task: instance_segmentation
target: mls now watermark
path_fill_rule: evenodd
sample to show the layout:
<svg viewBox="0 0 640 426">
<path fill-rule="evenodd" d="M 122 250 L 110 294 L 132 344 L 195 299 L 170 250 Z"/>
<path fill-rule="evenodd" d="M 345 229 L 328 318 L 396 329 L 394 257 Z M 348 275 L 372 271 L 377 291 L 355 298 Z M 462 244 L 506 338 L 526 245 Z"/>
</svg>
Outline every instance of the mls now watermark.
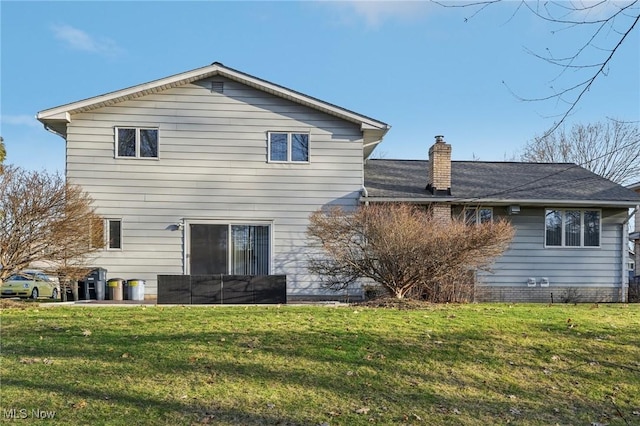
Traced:
<svg viewBox="0 0 640 426">
<path fill-rule="evenodd" d="M 8 419 L 26 419 L 30 418 L 41 419 L 54 419 L 56 412 L 52 411 L 37 409 L 13 408 L 8 409 L 3 409 L 3 418 Z"/>
</svg>

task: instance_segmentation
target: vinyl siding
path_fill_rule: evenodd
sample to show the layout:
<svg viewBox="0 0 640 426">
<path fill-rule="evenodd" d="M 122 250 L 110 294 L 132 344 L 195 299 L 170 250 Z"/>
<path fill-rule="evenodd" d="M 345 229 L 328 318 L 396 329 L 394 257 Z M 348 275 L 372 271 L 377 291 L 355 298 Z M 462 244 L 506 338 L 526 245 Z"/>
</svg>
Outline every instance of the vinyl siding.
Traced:
<svg viewBox="0 0 640 426">
<path fill-rule="evenodd" d="M 325 293 L 314 276 L 308 276 L 303 255 L 309 214 L 324 205 L 356 206 L 362 182 L 362 133 L 358 125 L 225 79 L 215 78 L 225 84 L 223 94 L 210 91 L 208 81 L 198 82 L 72 116 L 67 135 L 67 175 L 70 181 L 80 185 L 93 197 L 98 213 L 106 218 L 122 218 L 123 249 L 101 251 L 94 264 L 107 269 L 108 278 L 143 279 L 147 281 L 146 293 L 152 295 L 157 293 L 156 275 L 161 274 L 182 274 L 185 269 L 184 260 L 185 232 L 176 229 L 174 225 L 184 219 L 190 222 L 272 222 L 272 274 L 286 274 L 289 295 L 319 295 Z M 159 159 L 114 158 L 114 131 L 115 127 L 153 127 L 159 129 Z M 267 131 L 305 132 L 310 134 L 309 164 L 267 163 Z"/>
<path fill-rule="evenodd" d="M 580 287 L 621 287 L 621 247 L 622 223 L 626 218 L 627 211 L 620 209 L 602 209 L 601 243 L 599 247 L 563 248 L 548 248 L 544 247 L 545 227 L 545 208 L 526 208 L 522 207 L 520 215 L 507 216 L 517 230 L 508 250 L 492 265 L 493 273 L 480 273 L 480 283 L 495 286 L 521 286 L 526 290 L 528 277 L 536 278 L 538 284 L 542 277 L 548 278 L 551 286 Z M 501 211 L 496 209 L 493 214 L 500 215 Z"/>
</svg>

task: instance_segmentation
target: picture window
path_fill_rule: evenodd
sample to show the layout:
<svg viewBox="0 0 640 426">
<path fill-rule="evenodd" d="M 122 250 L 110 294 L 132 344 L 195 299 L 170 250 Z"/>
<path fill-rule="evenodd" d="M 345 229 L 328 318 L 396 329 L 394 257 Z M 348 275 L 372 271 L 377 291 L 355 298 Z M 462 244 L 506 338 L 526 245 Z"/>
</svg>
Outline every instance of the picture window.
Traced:
<svg viewBox="0 0 640 426">
<path fill-rule="evenodd" d="M 600 247 L 600 242 L 601 216 L 600 211 L 592 210 L 565 210 L 547 209 L 545 216 L 545 247 Z"/>
</svg>

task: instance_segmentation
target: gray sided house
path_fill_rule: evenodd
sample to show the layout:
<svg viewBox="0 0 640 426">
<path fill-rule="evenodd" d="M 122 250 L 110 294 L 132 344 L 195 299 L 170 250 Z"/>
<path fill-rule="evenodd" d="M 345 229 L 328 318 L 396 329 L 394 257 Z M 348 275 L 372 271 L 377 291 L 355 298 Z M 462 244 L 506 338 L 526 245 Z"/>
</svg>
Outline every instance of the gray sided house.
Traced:
<svg viewBox="0 0 640 426">
<path fill-rule="evenodd" d="M 572 164 L 542 164 L 451 161 L 451 146 L 439 138 L 429 152 L 430 161 L 366 160 L 388 131 L 388 124 L 215 63 L 209 66 L 39 112 L 38 119 L 66 141 L 66 175 L 69 182 L 82 186 L 93 198 L 98 212 L 105 220 L 106 247 L 95 260 L 95 265 L 107 269 L 109 278 L 146 280 L 146 297 L 153 298 L 158 294 L 157 275 L 285 275 L 288 301 L 361 297 L 361 289 L 339 294 L 327 290 L 306 269 L 308 248 L 306 234 L 310 214 L 320 208 L 335 205 L 351 208 L 377 202 L 407 202 L 433 206 L 434 213 L 443 217 L 462 215 L 471 222 L 506 217 L 516 226 L 516 235 L 508 251 L 496 262 L 493 273 L 478 274 L 476 300 L 535 301 L 590 300 L 624 301 L 628 276 L 625 272 L 628 209 L 640 202 L 637 194 Z"/>
<path fill-rule="evenodd" d="M 461 216 L 472 223 L 501 217 L 506 218 L 514 225 L 516 232 L 508 250 L 496 261 L 491 272 L 477 273 L 476 301 L 549 302 L 626 301 L 629 275 L 626 271 L 629 211 L 640 202 L 640 196 L 632 191 L 599 176 L 575 164 L 461 161 L 451 161 L 451 146 L 439 136 L 429 151 L 429 161 L 397 160 L 368 160 L 365 165 L 365 188 L 361 199 L 362 203 L 401 202 L 431 205 L 438 216 Z"/>
<path fill-rule="evenodd" d="M 635 226 L 633 231 L 630 235 L 630 240 L 634 243 L 634 248 L 633 252 L 634 258 L 630 260 L 634 268 L 631 272 L 633 276 L 640 280 L 640 202 L 635 211 L 635 221 L 634 219 Z M 636 192 L 640 197 L 640 182 L 635 183 L 627 187 Z"/>
<path fill-rule="evenodd" d="M 189 274 L 287 275 L 287 299 L 336 298 L 305 270 L 306 230 L 310 213 L 326 205 L 358 206 L 363 184 L 364 161 L 390 128 L 382 122 L 252 76 L 217 63 L 209 66 L 39 112 L 37 117 L 48 129 L 66 140 L 66 175 L 69 182 L 82 186 L 94 199 L 97 212 L 105 218 L 107 247 L 95 260 L 96 265 L 107 269 L 109 278 L 146 279 L 146 298 L 157 296 L 157 276 Z"/>
</svg>

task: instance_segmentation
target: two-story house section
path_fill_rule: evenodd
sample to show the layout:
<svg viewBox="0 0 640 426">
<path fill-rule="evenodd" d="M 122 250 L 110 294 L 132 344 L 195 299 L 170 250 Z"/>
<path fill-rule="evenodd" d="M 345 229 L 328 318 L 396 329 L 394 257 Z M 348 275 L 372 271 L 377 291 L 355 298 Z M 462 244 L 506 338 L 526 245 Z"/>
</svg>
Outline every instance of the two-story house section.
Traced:
<svg viewBox="0 0 640 426">
<path fill-rule="evenodd" d="M 109 278 L 138 278 L 146 281 L 146 296 L 153 298 L 157 293 L 157 275 L 201 274 L 286 275 L 288 300 L 309 299 L 330 295 L 306 269 L 306 231 L 310 213 L 324 206 L 335 205 L 354 207 L 358 206 L 363 184 L 363 162 L 390 128 L 385 123 L 216 63 L 212 65 L 39 112 L 37 117 L 48 130 L 61 136 L 66 142 L 66 176 L 69 182 L 80 185 L 94 200 L 97 211 L 105 220 L 106 247 L 95 260 L 95 265 L 107 269 Z"/>
</svg>

